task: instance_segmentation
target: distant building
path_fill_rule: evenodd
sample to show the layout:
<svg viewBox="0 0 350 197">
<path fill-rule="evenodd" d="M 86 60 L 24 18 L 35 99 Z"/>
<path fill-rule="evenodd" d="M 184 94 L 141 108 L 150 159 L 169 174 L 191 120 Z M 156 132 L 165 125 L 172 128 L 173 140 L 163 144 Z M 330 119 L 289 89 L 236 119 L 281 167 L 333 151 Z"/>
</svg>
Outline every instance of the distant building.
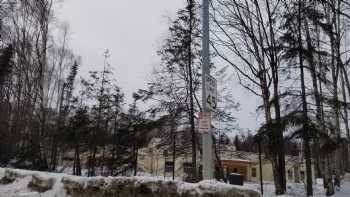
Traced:
<svg viewBox="0 0 350 197">
<path fill-rule="evenodd" d="M 162 176 L 171 177 L 172 175 L 173 155 L 172 157 L 171 147 L 167 146 L 163 147 L 158 146 L 161 140 L 161 139 L 157 138 L 153 138 L 150 143 L 148 147 L 145 147 L 139 150 L 138 159 L 138 169 L 139 173 L 143 173 L 154 176 Z M 175 177 L 182 180 L 186 180 L 190 175 L 192 167 L 191 162 L 192 162 L 192 158 L 190 153 L 177 153 L 175 160 Z M 199 155 L 199 152 L 196 154 Z M 199 163 L 199 160 L 196 162 Z"/>
<path fill-rule="evenodd" d="M 257 153 L 237 151 L 233 145 L 226 145 L 220 151 L 220 158 L 224 173 L 224 177 L 231 173 L 238 173 L 242 175 L 245 181 L 259 182 L 260 178 L 259 157 Z M 154 176 L 161 176 L 172 177 L 172 166 L 173 164 L 172 153 L 167 151 L 170 149 L 157 147 L 161 139 L 157 138 L 153 138 L 149 146 L 141 149 L 138 156 L 138 172 L 148 174 Z M 299 157 L 295 156 L 288 156 L 286 158 L 286 178 L 287 182 L 304 182 L 306 177 L 305 162 L 301 162 Z M 175 177 L 179 179 L 186 180 L 191 172 L 191 154 L 182 154 L 176 156 L 175 163 Z M 273 181 L 272 163 L 262 154 L 262 175 L 264 181 Z M 196 164 L 200 165 L 200 160 L 198 159 Z M 199 151 L 197 155 L 199 156 Z"/>
<path fill-rule="evenodd" d="M 223 150 L 220 155 L 223 168 L 226 176 L 230 173 L 238 173 L 242 175 L 245 181 L 251 181 L 255 182 L 260 180 L 259 154 L 255 153 L 233 150 Z M 286 178 L 287 182 L 296 182 L 296 183 L 305 181 L 306 174 L 305 161 L 301 162 L 299 157 L 287 155 L 285 159 L 286 163 Z M 262 153 L 262 176 L 264 181 L 273 181 L 273 174 L 271 161 L 266 158 Z M 314 175 L 314 171 L 312 174 Z"/>
</svg>

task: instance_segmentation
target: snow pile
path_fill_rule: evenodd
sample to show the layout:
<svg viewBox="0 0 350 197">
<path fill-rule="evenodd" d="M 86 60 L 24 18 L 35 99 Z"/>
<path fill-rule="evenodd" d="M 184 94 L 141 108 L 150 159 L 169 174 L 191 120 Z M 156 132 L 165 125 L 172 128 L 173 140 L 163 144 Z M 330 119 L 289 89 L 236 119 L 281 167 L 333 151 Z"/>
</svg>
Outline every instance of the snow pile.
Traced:
<svg viewBox="0 0 350 197">
<path fill-rule="evenodd" d="M 67 195 L 64 189 L 63 190 L 63 185 L 60 181 L 64 174 L 47 173 L 43 172 L 37 172 L 22 170 L 13 170 L 0 168 L 0 197 L 40 197 L 55 197 L 53 196 L 62 197 L 66 197 Z M 12 178 L 12 183 L 1 183 L 3 179 L 11 181 Z M 44 193 L 42 189 L 49 186 L 48 191 L 47 189 Z"/>
<path fill-rule="evenodd" d="M 306 187 L 304 183 L 288 183 L 287 186 L 287 191 L 285 195 L 281 195 L 277 197 L 295 197 L 306 196 Z M 350 197 L 350 182 L 347 182 L 344 178 L 341 185 L 340 189 L 335 191 L 335 193 L 334 197 Z M 277 196 L 274 194 L 275 188 L 273 182 L 264 182 L 264 197 L 270 197 Z M 326 197 L 325 192 L 325 191 L 322 185 L 314 185 L 313 190 L 314 193 L 314 197 Z M 244 186 L 253 190 L 260 192 L 260 184 L 258 183 L 249 182 L 244 184 Z"/>
<path fill-rule="evenodd" d="M 346 173 L 343 178 L 343 181 L 348 182 L 350 182 L 350 173 Z"/>
<path fill-rule="evenodd" d="M 260 197 L 259 193 L 245 187 L 233 186 L 214 181 L 204 181 L 194 184 L 177 181 L 164 180 L 153 177 L 96 177 L 90 178 L 73 176 L 56 173 L 36 172 L 32 171 L 4 169 L 0 168 L 0 197 L 16 196 L 37 197 L 87 197 L 91 196 L 98 197 L 172 197 L 202 197 L 206 196 L 225 197 Z"/>
<path fill-rule="evenodd" d="M 258 197 L 261 195 L 257 192 L 243 187 L 229 185 L 213 181 L 204 181 L 194 184 L 177 181 L 162 180 L 154 177 L 107 177 L 109 178 L 98 177 L 89 179 L 80 177 L 64 177 L 62 181 L 65 189 L 72 197 L 92 196 L 101 197 L 132 197 L 136 196 L 141 197 L 198 197 L 206 196 L 227 197 Z"/>
</svg>

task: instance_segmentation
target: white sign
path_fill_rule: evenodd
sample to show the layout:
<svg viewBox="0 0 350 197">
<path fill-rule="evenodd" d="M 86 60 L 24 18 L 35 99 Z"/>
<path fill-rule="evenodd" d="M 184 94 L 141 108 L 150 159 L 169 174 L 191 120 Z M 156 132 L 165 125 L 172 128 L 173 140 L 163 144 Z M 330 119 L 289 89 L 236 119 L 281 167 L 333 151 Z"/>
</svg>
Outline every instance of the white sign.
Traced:
<svg viewBox="0 0 350 197">
<path fill-rule="evenodd" d="M 199 127 L 198 129 L 199 133 L 210 133 L 211 131 L 211 117 L 210 113 L 203 113 L 201 111 L 198 117 L 199 117 Z"/>
<path fill-rule="evenodd" d="M 206 100 L 207 107 L 213 111 L 215 111 L 217 107 L 217 82 L 215 78 L 209 75 L 206 75 L 205 78 L 206 98 L 205 96 Z"/>
</svg>

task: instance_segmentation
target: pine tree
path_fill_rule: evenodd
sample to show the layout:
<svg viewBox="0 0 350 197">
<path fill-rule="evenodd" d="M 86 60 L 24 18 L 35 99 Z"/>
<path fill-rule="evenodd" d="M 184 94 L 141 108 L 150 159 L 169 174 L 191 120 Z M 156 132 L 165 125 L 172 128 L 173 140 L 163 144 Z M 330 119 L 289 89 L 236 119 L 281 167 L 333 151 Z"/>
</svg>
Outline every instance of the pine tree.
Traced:
<svg viewBox="0 0 350 197">
<path fill-rule="evenodd" d="M 199 111 L 200 105 L 197 97 L 200 87 L 200 51 L 199 28 L 198 30 L 199 21 L 196 15 L 196 7 L 193 1 L 189 1 L 186 9 L 180 10 L 178 12 L 177 18 L 173 21 L 169 29 L 170 35 L 160 51 L 158 52 L 162 59 L 162 64 L 155 76 L 157 79 L 150 85 L 150 92 L 154 95 L 160 96 L 164 98 L 162 105 L 166 111 L 178 111 L 174 109 L 170 110 L 169 106 L 175 106 L 182 111 L 182 116 L 187 116 L 186 121 L 189 126 L 193 173 L 191 176 L 192 181 L 197 180 L 197 166 L 196 162 L 197 158 L 198 140 L 195 129 L 195 112 Z"/>
<path fill-rule="evenodd" d="M 84 135 L 85 137 L 87 133 L 89 133 L 90 122 L 89 118 L 88 109 L 86 106 L 79 106 L 79 108 L 75 110 L 75 112 L 74 116 L 70 118 L 69 125 L 67 132 L 68 132 L 66 140 L 71 143 L 69 147 L 73 149 L 74 151 L 73 173 L 73 175 L 78 175 L 78 176 L 82 175 L 82 165 L 80 157 L 80 153 L 82 148 L 84 144 Z"/>
</svg>

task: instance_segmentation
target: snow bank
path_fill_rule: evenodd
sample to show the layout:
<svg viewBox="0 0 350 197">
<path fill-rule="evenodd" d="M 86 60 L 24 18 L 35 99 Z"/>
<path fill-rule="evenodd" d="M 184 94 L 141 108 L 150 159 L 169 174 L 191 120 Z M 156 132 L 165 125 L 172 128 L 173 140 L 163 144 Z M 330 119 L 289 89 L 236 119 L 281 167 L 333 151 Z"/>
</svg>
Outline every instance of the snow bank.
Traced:
<svg viewBox="0 0 350 197">
<path fill-rule="evenodd" d="M 301 183 L 288 183 L 287 186 L 287 191 L 285 195 L 280 195 L 277 197 L 297 197 L 306 196 L 305 192 L 306 188 L 305 184 Z M 337 190 L 335 191 L 335 195 L 331 196 L 334 197 L 350 197 L 350 182 L 345 181 L 347 180 L 342 180 L 341 183 L 341 187 Z M 275 197 L 275 188 L 273 182 L 264 182 L 264 197 Z M 314 188 L 313 189 L 314 197 L 326 197 L 325 192 L 325 191 L 322 185 L 317 185 L 317 184 L 312 187 Z M 260 183 L 246 182 L 244 186 L 253 190 L 260 192 Z"/>
<path fill-rule="evenodd" d="M 23 170 L 16 170 L 0 168 L 0 197 L 45 197 L 67 197 L 66 191 L 63 190 L 63 185 L 60 181 L 64 175 L 62 174 L 50 173 L 29 171 Z M 2 180 L 7 180 L 7 183 L 2 183 L 1 184 Z"/>
<path fill-rule="evenodd" d="M 350 182 L 350 173 L 346 173 L 343 178 L 344 181 L 346 182 Z"/>
<path fill-rule="evenodd" d="M 96 197 L 180 197 L 206 197 L 210 196 L 215 197 L 260 197 L 259 193 L 251 189 L 243 187 L 229 185 L 214 181 L 204 181 L 194 184 L 177 181 L 163 180 L 158 178 L 146 177 L 96 177 L 92 178 L 72 176 L 63 174 L 55 173 L 38 172 L 21 170 L 4 169 L 0 168 L 0 174 L 1 180 L 6 180 L 0 182 L 0 197 L 17 196 L 21 196 L 34 197 L 38 196 L 43 197 L 87 197 L 91 196 Z"/>
<path fill-rule="evenodd" d="M 204 196 L 227 197 L 260 197 L 259 193 L 242 187 L 236 187 L 214 181 L 203 181 L 196 184 L 193 184 L 176 181 L 163 180 L 150 177 L 111 177 L 105 178 L 101 177 L 91 178 L 64 177 L 62 182 L 67 193 L 74 197 L 92 196 L 101 197 L 176 197 L 200 197 Z"/>
</svg>

